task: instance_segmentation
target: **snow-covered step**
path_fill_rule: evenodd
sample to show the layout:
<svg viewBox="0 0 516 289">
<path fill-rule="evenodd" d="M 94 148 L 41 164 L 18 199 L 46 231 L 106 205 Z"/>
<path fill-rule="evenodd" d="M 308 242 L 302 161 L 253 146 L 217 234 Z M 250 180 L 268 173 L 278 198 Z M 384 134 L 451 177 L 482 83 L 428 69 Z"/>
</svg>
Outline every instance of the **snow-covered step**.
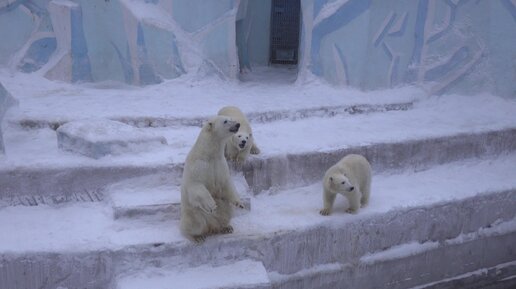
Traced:
<svg viewBox="0 0 516 289">
<path fill-rule="evenodd" d="M 449 274 L 457 275 L 513 260 L 516 245 L 513 241 L 516 200 L 516 180 L 513 176 L 516 168 L 516 153 L 493 158 L 462 161 L 433 167 L 423 171 L 408 170 L 394 174 L 374 174 L 373 179 L 373 190 L 370 204 L 355 215 L 345 214 L 346 204 L 344 198 L 337 198 L 332 215 L 325 217 L 318 213 L 322 204 L 320 183 L 279 192 L 272 191 L 252 197 L 253 210 L 232 220 L 234 234 L 211 236 L 201 245 L 194 245 L 180 234 L 177 220 L 146 218 L 113 220 L 113 208 L 104 203 L 72 204 L 62 206 L 8 207 L 0 210 L 0 229 L 17 234 L 4 234 L 0 240 L 0 288 L 14 289 L 40 287 L 44 284 L 51 284 L 52 288 L 65 287 L 79 287 L 87 282 L 96 288 L 108 288 L 115 280 L 115 274 L 167 264 L 187 264 L 194 267 L 246 259 L 261 261 L 268 272 L 275 272 L 285 277 L 285 284 L 294 284 L 297 277 L 302 283 L 311 276 L 341 280 L 343 274 L 304 274 L 305 270 L 309 270 L 337 262 L 353 272 L 362 272 L 361 258 L 368 255 L 370 260 L 387 260 L 374 263 L 383 266 L 382 272 L 388 272 L 390 262 L 384 256 L 403 256 L 394 254 L 402 246 L 413 244 L 424 244 L 421 249 L 433 249 L 434 243 L 446 247 L 437 256 L 453 264 L 446 256 L 454 250 L 472 258 L 467 267 L 453 267 Z M 488 259 L 483 255 L 492 250 L 491 243 L 497 253 Z M 429 278 L 414 285 L 440 280 Z M 399 271 L 410 273 L 410 265 Z M 471 254 L 466 252 L 484 252 L 481 254 Z"/>
<path fill-rule="evenodd" d="M 356 153 L 364 155 L 370 162 L 375 173 L 380 173 L 388 171 L 394 172 L 409 169 L 420 171 L 428 169 L 434 166 L 465 159 L 489 157 L 516 151 L 516 128 L 494 131 L 486 131 L 478 133 L 468 133 L 437 137 L 422 138 L 405 141 L 372 143 L 355 146 L 339 148 L 334 150 L 314 151 L 305 153 L 276 155 L 266 158 L 255 158 L 244 166 L 243 171 L 250 188 L 256 193 L 273 188 L 277 190 L 299 187 L 313 183 L 321 180 L 326 170 L 347 154 Z"/>
<path fill-rule="evenodd" d="M 241 260 L 233 263 L 222 265 L 205 265 L 197 267 L 163 268 L 149 268 L 131 275 L 121 276 L 117 279 L 116 289 L 210 289 L 265 288 L 270 288 L 270 281 L 266 271 L 262 263 L 258 261 L 248 260 Z"/>
<path fill-rule="evenodd" d="M 281 189 L 305 186 L 321 179 L 325 171 L 347 153 L 359 153 L 365 155 L 370 161 L 375 172 L 398 171 L 405 169 L 423 170 L 438 165 L 463 159 L 491 157 L 516 151 L 516 127 L 496 130 L 481 129 L 477 132 L 428 137 L 424 135 L 406 140 L 372 143 L 365 143 L 355 146 L 346 146 L 330 149 L 288 153 L 254 157 L 242 168 L 246 180 L 251 190 L 256 193 L 272 188 Z M 181 173 L 183 163 L 155 163 L 153 159 L 166 160 L 165 155 L 159 158 L 151 157 L 149 162 L 136 155 L 128 163 L 102 162 L 97 164 L 85 163 L 55 166 L 50 164 L 22 167 L 0 167 L 0 205 L 25 204 L 26 199 L 41 196 L 49 196 L 66 200 L 71 193 L 95 192 L 100 191 L 107 185 L 129 178 L 158 173 Z"/>
<path fill-rule="evenodd" d="M 109 155 L 132 154 L 149 150 L 153 147 L 166 145 L 167 142 L 165 138 L 156 134 L 151 131 L 139 129 L 123 123 L 106 119 L 89 119 L 69 122 L 59 127 L 56 132 L 57 135 L 58 147 L 63 150 L 86 156 L 91 158 L 98 159 Z"/>
<path fill-rule="evenodd" d="M 291 289 L 306 288 L 385 288 L 396 289 L 411 288 L 415 289 L 474 288 L 515 288 L 516 282 L 516 256 L 513 252 L 516 248 L 516 220 L 486 228 L 477 234 L 467 234 L 440 242 L 411 242 L 376 252 L 367 254 L 358 260 L 340 263 L 337 257 L 332 263 L 319 265 L 290 274 L 268 273 L 275 288 Z M 508 226 L 513 231 L 505 232 Z"/>
<path fill-rule="evenodd" d="M 314 117 L 334 117 L 338 115 L 346 115 L 374 113 L 378 113 L 392 111 L 404 111 L 413 108 L 413 102 L 397 102 L 381 104 L 355 104 L 347 105 L 325 106 L 309 108 L 284 110 L 274 110 L 258 112 L 252 112 L 247 114 L 248 120 L 253 123 L 265 123 L 283 120 L 296 120 Z M 187 117 L 183 118 L 171 117 L 145 116 L 125 116 L 123 117 L 113 117 L 112 120 L 120 122 L 140 128 L 153 127 L 201 126 L 209 116 L 197 117 Z M 25 117 L 18 119 L 12 119 L 10 123 L 18 124 L 22 127 L 31 129 L 44 128 L 48 127 L 55 130 L 74 119 L 49 119 L 41 118 Z"/>
<path fill-rule="evenodd" d="M 110 197 L 113 208 L 115 219 L 124 218 L 134 218 L 142 216 L 157 215 L 163 214 L 168 218 L 176 220 L 180 218 L 181 201 L 180 184 L 180 176 L 176 174 L 155 174 L 153 175 L 133 178 L 108 186 L 105 192 Z M 235 208 L 235 215 L 240 215 L 248 212 L 251 208 L 251 200 L 248 192 L 249 188 L 242 174 L 234 174 L 232 177 L 244 207 L 243 209 Z"/>
</svg>

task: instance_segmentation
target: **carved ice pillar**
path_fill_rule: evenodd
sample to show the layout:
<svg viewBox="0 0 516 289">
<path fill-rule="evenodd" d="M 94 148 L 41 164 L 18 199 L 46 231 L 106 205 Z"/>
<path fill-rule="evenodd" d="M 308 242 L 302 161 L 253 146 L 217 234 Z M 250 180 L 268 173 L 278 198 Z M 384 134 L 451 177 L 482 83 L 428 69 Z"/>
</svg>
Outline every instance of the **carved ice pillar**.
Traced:
<svg viewBox="0 0 516 289">
<path fill-rule="evenodd" d="M 69 82 L 92 81 L 91 69 L 83 27 L 82 10 L 80 5 L 74 2 L 66 0 L 54 0 L 49 3 L 48 8 L 51 18 L 53 27 L 57 40 L 57 52 L 53 59 L 52 67 L 46 72 L 46 77 L 50 79 L 64 80 Z"/>
</svg>

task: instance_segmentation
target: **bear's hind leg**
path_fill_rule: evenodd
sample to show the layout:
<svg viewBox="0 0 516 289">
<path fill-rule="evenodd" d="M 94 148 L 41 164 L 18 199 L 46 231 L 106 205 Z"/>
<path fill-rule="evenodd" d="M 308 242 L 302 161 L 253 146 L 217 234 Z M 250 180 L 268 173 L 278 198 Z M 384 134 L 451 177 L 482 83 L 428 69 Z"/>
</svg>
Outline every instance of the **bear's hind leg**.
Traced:
<svg viewBox="0 0 516 289">
<path fill-rule="evenodd" d="M 371 190 L 370 180 L 363 186 L 365 187 L 361 190 L 362 192 L 361 203 L 361 207 L 364 207 L 368 205 L 370 196 L 370 188 Z"/>
<path fill-rule="evenodd" d="M 214 222 L 215 220 L 214 228 L 217 233 L 228 234 L 233 232 L 233 227 L 229 224 L 232 216 L 232 206 L 227 200 L 221 199 L 215 199 L 217 205 L 217 209 L 214 215 Z"/>
<path fill-rule="evenodd" d="M 181 232 L 187 237 L 193 241 L 197 243 L 202 243 L 207 235 L 208 231 L 208 223 L 204 217 L 204 213 L 199 209 L 191 208 L 186 208 L 182 207 L 180 226 Z"/>
</svg>

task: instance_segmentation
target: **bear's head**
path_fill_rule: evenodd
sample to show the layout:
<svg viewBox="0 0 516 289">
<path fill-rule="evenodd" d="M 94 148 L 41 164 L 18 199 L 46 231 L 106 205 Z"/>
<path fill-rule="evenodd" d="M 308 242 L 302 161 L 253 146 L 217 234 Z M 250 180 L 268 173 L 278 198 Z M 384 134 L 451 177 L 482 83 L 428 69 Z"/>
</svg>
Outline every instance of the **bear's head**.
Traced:
<svg viewBox="0 0 516 289">
<path fill-rule="evenodd" d="M 233 135 L 231 141 L 235 147 L 236 147 L 240 150 L 243 150 L 250 146 L 252 141 L 252 133 L 245 132 L 240 130 L 235 134 Z"/>
<path fill-rule="evenodd" d="M 329 177 L 330 187 L 336 192 L 350 192 L 354 190 L 355 189 L 353 185 L 345 174 L 335 174 Z"/>
<path fill-rule="evenodd" d="M 229 137 L 236 133 L 239 129 L 240 123 L 237 122 L 228 117 L 222 116 L 216 116 L 209 120 L 205 125 L 205 129 L 212 134 L 222 139 Z"/>
</svg>

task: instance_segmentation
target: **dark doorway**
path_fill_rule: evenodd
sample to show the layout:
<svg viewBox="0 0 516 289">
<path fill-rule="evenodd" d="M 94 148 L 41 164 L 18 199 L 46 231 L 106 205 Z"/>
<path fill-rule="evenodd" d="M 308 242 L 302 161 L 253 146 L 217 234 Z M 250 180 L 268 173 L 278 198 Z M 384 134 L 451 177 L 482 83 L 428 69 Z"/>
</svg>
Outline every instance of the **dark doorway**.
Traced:
<svg viewBox="0 0 516 289">
<path fill-rule="evenodd" d="M 271 11 L 271 22 L 270 45 L 270 63 L 275 64 L 298 64 L 299 33 L 300 27 L 300 0 L 272 0 Z"/>
</svg>

